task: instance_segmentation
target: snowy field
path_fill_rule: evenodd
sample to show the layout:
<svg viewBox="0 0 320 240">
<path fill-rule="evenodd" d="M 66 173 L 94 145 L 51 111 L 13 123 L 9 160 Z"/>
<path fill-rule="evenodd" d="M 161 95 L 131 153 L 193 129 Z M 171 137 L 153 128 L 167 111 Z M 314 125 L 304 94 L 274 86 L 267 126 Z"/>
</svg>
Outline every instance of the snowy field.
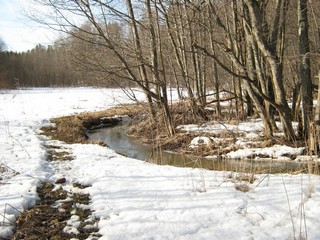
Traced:
<svg viewBox="0 0 320 240">
<path fill-rule="evenodd" d="M 53 182 L 63 177 L 68 181 L 62 186 L 69 191 L 75 191 L 71 183 L 76 182 L 92 186 L 79 191 L 91 194 L 91 207 L 94 217 L 100 219 L 98 225 L 101 239 L 152 239 L 156 240 L 171 239 L 320 239 L 320 180 L 318 175 L 261 174 L 257 175 L 253 185 L 236 180 L 240 173 L 219 172 L 196 169 L 154 165 L 121 156 L 108 148 L 89 144 L 67 144 L 49 139 L 38 134 L 40 127 L 49 123 L 49 118 L 87 111 L 101 110 L 130 101 L 121 90 L 113 89 L 76 88 L 78 89 L 39 89 L 8 91 L 0 91 L 0 238 L 9 238 L 14 230 L 14 223 L 19 214 L 34 205 L 37 199 L 36 187 L 47 180 Z M 76 159 L 66 162 L 48 162 L 45 144 L 54 144 L 69 152 Z M 76 232 L 77 216 L 72 216 L 65 231 Z M 248 192 L 239 191 L 239 186 L 247 184 L 249 188 Z M 192 130 L 195 126 L 182 126 L 181 128 Z M 142 94 L 137 93 L 137 96 L 143 99 Z M 213 133 L 215 128 L 211 126 Z"/>
</svg>

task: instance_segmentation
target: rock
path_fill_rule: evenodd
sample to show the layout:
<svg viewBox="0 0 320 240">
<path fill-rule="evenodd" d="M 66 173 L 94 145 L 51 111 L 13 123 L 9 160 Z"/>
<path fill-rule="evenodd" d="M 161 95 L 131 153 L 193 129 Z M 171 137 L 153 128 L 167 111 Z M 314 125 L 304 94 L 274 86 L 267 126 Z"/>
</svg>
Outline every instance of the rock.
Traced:
<svg viewBox="0 0 320 240">
<path fill-rule="evenodd" d="M 195 148 L 193 147 L 197 147 L 201 145 L 210 146 L 214 143 L 213 142 L 211 138 L 202 136 L 203 137 L 195 137 L 191 142 L 190 147 Z"/>
<path fill-rule="evenodd" d="M 57 179 L 55 183 L 58 184 L 62 184 L 66 183 L 66 178 L 59 178 L 61 179 Z"/>
</svg>

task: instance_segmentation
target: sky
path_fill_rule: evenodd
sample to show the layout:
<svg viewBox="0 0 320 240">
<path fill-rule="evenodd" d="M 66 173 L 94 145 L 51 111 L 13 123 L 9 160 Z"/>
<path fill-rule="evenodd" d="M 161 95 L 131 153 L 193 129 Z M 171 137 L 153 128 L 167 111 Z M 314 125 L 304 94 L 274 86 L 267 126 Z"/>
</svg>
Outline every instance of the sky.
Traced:
<svg viewBox="0 0 320 240">
<path fill-rule="evenodd" d="M 52 44 L 55 39 L 57 38 L 58 34 L 52 30 L 39 26 L 35 23 L 26 18 L 22 13 L 22 8 L 28 8 L 28 0 L 0 0 L 0 37 L 6 44 L 8 51 L 21 52 L 30 50 L 36 46 L 37 44 L 48 45 Z"/>
</svg>

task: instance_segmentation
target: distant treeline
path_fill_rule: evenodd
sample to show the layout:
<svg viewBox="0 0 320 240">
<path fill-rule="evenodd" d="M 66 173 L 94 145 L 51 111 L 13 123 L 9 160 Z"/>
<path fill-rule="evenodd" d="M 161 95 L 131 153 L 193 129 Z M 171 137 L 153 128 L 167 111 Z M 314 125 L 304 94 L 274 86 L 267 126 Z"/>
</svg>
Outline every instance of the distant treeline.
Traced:
<svg viewBox="0 0 320 240">
<path fill-rule="evenodd" d="M 60 86 L 68 86 L 77 85 L 80 79 L 72 72 L 70 66 L 66 60 L 64 48 L 56 49 L 52 47 L 47 48 L 41 45 L 38 45 L 30 51 L 21 53 L 11 52 L 0 52 L 0 87 L 3 88 L 28 87 L 37 87 Z"/>
<path fill-rule="evenodd" d="M 97 75 L 87 69 L 85 71 L 79 64 L 75 62 L 70 51 L 70 47 L 56 42 L 54 45 L 46 47 L 40 44 L 30 51 L 20 53 L 9 51 L 0 51 L 0 88 L 38 87 L 48 87 L 87 86 L 107 86 L 111 87 L 116 85 L 110 81 L 97 81 Z M 109 76 L 111 80 L 113 78 Z"/>
<path fill-rule="evenodd" d="M 307 139 L 309 132 L 320 137 L 320 127 L 317 135 L 309 131 L 310 120 L 319 121 L 320 114 L 313 114 L 313 96 L 316 95 L 312 87 L 317 82 L 320 68 L 320 1 L 299 0 L 295 1 L 284 0 L 204 1 L 136 1 L 132 0 L 120 1 L 118 5 L 113 1 L 67 1 L 33 0 L 39 4 L 49 7 L 50 11 L 44 12 L 33 20 L 64 33 L 63 37 L 51 46 L 46 48 L 39 45 L 34 49 L 22 54 L 2 52 L 0 61 L 1 85 L 9 87 L 76 86 L 92 85 L 96 86 L 121 87 L 136 86 L 147 96 L 148 107 L 155 124 L 162 120 L 169 136 L 174 136 L 176 132 L 172 110 L 167 92 L 169 87 L 176 86 L 179 97 L 188 101 L 194 119 L 209 120 L 211 116 L 207 111 L 207 106 L 213 102 L 217 118 L 225 117 L 220 104 L 220 91 L 228 90 L 231 99 L 235 99 L 234 112 L 237 119 L 244 119 L 252 114 L 252 108 L 262 120 L 264 127 L 264 136 L 272 139 L 279 128 L 275 121 L 280 118 L 285 140 Z M 302 134 L 296 135 L 292 120 L 301 120 Z M 74 16 L 79 17 L 86 21 L 80 22 L 74 21 Z M 182 93 L 181 89 L 186 90 L 187 98 Z M 288 104 L 289 98 L 292 104 Z"/>
</svg>

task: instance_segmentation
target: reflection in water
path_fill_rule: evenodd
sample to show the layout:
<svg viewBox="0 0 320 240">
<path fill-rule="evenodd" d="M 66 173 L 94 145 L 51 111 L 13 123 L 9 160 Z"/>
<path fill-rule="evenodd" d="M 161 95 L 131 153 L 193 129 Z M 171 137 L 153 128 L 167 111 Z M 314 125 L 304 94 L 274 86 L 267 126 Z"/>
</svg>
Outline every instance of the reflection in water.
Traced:
<svg viewBox="0 0 320 240">
<path fill-rule="evenodd" d="M 148 145 L 141 144 L 137 142 L 134 138 L 126 135 L 125 131 L 121 125 L 119 126 L 109 127 L 100 129 L 92 133 L 87 134 L 91 140 L 99 141 L 105 143 L 109 148 L 114 150 L 118 153 L 124 155 L 128 157 L 137 159 L 142 160 L 146 160 L 150 155 L 153 149 Z"/>
<path fill-rule="evenodd" d="M 212 159 L 201 157 L 192 157 L 176 153 L 164 151 L 156 151 L 149 145 L 139 143 L 136 138 L 126 135 L 124 128 L 120 125 L 112 127 L 103 128 L 88 134 L 90 139 L 95 141 L 104 142 L 109 148 L 114 150 L 118 153 L 128 157 L 163 165 L 171 165 L 179 167 L 189 167 L 202 168 L 211 170 L 244 172 L 257 173 L 277 173 L 303 171 L 304 173 L 307 169 L 307 163 L 301 163 L 269 160 L 261 161 L 255 161 L 251 159 L 242 160 L 234 159 Z"/>
</svg>

